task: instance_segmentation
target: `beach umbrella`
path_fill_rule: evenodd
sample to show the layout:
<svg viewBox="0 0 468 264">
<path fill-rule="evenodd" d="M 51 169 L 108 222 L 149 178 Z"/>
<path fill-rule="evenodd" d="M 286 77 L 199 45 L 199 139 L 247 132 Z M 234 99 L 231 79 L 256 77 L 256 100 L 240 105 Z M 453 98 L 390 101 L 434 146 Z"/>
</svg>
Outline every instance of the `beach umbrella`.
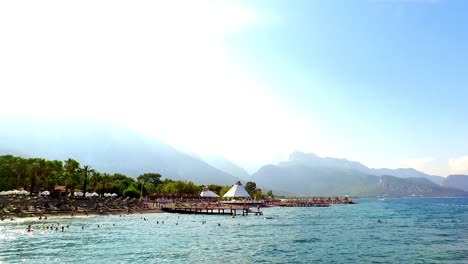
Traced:
<svg viewBox="0 0 468 264">
<path fill-rule="evenodd" d="M 111 194 L 112 197 L 116 197 L 119 196 L 115 193 Z"/>
<path fill-rule="evenodd" d="M 40 194 L 44 196 L 49 196 L 50 194 L 50 192 L 48 191 L 44 191 L 41 193 Z"/>
<path fill-rule="evenodd" d="M 94 192 L 90 195 L 94 197 L 100 196 L 99 195 L 99 194 L 95 192 Z"/>
<path fill-rule="evenodd" d="M 0 196 L 3 196 L 8 195 L 7 191 L 0 191 Z"/>
<path fill-rule="evenodd" d="M 86 192 L 85 195 L 85 197 L 91 197 L 92 195 L 92 193 Z"/>
<path fill-rule="evenodd" d="M 31 193 L 29 191 L 23 190 L 22 191 L 18 191 L 18 194 L 21 195 L 28 195 Z"/>
</svg>

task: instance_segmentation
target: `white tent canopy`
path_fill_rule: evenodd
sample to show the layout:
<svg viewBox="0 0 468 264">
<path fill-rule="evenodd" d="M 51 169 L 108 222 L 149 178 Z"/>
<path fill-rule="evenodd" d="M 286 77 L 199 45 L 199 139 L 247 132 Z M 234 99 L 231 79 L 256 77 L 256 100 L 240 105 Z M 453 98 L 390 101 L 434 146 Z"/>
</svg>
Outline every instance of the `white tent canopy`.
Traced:
<svg viewBox="0 0 468 264">
<path fill-rule="evenodd" d="M 236 198 L 241 197 L 250 198 L 250 196 L 248 193 L 239 181 L 234 185 L 233 185 L 231 189 L 227 192 L 225 193 L 223 197 L 230 198 Z"/>
<path fill-rule="evenodd" d="M 205 188 L 200 194 L 201 197 L 207 197 L 211 198 L 209 197 L 215 198 L 220 197 L 217 194 L 210 190 Z"/>
</svg>

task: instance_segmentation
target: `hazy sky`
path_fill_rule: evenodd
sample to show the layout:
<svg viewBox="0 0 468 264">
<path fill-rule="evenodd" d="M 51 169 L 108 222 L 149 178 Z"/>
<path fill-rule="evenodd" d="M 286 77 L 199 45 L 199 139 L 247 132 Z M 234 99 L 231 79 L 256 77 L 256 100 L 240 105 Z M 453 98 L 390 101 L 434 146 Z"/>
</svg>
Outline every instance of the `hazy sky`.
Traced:
<svg viewBox="0 0 468 264">
<path fill-rule="evenodd" d="M 180 149 L 203 155 L 220 154 L 244 166 L 255 166 L 285 158 L 291 151 L 298 150 L 359 161 L 370 167 L 413 167 L 432 174 L 468 173 L 468 16 L 468 2 L 443 0 L 277 1 L 61 1 L 0 1 L 0 115 L 21 116 L 55 119 L 86 118 L 115 121 L 158 138 Z"/>
</svg>

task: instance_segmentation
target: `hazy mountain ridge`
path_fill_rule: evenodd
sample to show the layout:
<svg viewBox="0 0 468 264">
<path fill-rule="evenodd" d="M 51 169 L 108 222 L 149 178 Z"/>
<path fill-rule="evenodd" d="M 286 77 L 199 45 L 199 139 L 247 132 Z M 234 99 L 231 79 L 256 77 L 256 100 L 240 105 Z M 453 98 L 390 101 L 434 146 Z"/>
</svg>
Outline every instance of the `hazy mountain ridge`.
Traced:
<svg viewBox="0 0 468 264">
<path fill-rule="evenodd" d="M 365 174 L 355 170 L 349 170 L 340 168 L 320 167 L 311 167 L 298 164 L 287 167 L 283 167 L 272 165 L 268 165 L 263 167 L 252 176 L 252 180 L 256 182 L 257 184 L 266 188 L 285 190 L 301 195 L 344 195 L 349 194 L 355 196 L 365 196 L 370 189 L 377 189 L 377 185 L 379 181 L 379 177 Z"/>
<path fill-rule="evenodd" d="M 268 165 L 261 168 L 252 176 L 252 180 L 261 186 L 274 189 L 280 189 L 307 196 L 314 195 L 347 195 L 366 197 L 375 197 L 379 196 L 394 197 L 408 197 L 415 196 L 434 197 L 457 196 L 468 196 L 468 192 L 459 189 L 442 186 L 430 180 L 431 176 L 413 169 L 399 169 L 395 170 L 385 169 L 372 169 L 365 166 L 358 162 L 350 161 L 345 159 L 325 158 L 321 158 L 314 154 L 307 154 L 300 152 L 294 152 L 290 157 L 289 161 L 280 163 L 277 165 Z M 397 175 L 376 175 L 372 173 L 391 173 Z M 414 177 L 409 177 L 413 175 L 418 175 Z M 404 177 L 397 177 L 400 175 Z"/>
<path fill-rule="evenodd" d="M 466 191 L 468 191 L 468 175 L 449 175 L 444 181 L 442 185 L 448 187 L 450 187 L 460 189 Z"/>
<path fill-rule="evenodd" d="M 219 156 L 210 156 L 203 159 L 203 160 L 212 166 L 220 170 L 240 179 L 244 180 L 248 180 L 250 177 L 250 175 L 245 169 L 231 161 L 224 158 L 225 157 Z"/>
<path fill-rule="evenodd" d="M 84 165 L 89 165 L 98 170 L 113 173 L 121 173 L 134 177 L 146 172 L 157 172 L 168 178 L 185 180 L 189 180 L 199 184 L 205 184 L 212 183 L 229 185 L 236 181 L 236 178 L 211 166 L 206 163 L 179 151 L 157 140 L 143 135 L 126 128 L 112 124 L 104 124 L 93 122 L 73 122 L 56 124 L 45 122 L 33 122 L 27 123 L 10 124 L 9 129 L 0 131 L 0 148 L 6 151 L 13 150 L 17 153 L 24 153 L 29 156 L 63 160 L 70 158 L 74 158 Z"/>
<path fill-rule="evenodd" d="M 411 196 L 434 197 L 464 197 L 468 196 L 468 193 L 462 190 L 448 187 L 440 186 L 429 180 L 424 178 L 400 178 L 392 176 L 381 176 L 380 179 L 379 186 L 382 191 L 381 196 L 386 197 L 406 197 Z"/>
<path fill-rule="evenodd" d="M 301 164 L 310 166 L 315 167 L 327 167 L 349 169 L 353 169 L 361 172 L 367 174 L 379 176 L 389 175 L 398 177 L 403 178 L 412 178 L 421 177 L 429 179 L 437 184 L 441 184 L 445 178 L 440 176 L 429 175 L 427 174 L 412 168 L 404 168 L 392 169 L 382 168 L 378 169 L 370 168 L 364 165 L 359 162 L 354 161 L 350 161 L 346 159 L 342 159 L 327 157 L 320 157 L 312 153 L 305 153 L 297 151 L 290 154 L 289 161 L 280 163 L 279 166 L 286 167 L 295 164 Z"/>
</svg>

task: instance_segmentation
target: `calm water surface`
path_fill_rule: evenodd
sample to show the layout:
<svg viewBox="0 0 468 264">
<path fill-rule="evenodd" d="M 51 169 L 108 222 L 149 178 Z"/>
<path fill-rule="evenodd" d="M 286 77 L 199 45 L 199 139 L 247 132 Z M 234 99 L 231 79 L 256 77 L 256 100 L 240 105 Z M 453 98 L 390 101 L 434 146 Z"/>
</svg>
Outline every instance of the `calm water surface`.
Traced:
<svg viewBox="0 0 468 264">
<path fill-rule="evenodd" d="M 387 199 L 383 201 L 375 200 L 361 200 L 355 205 L 337 205 L 327 208 L 270 208 L 264 210 L 265 216 L 274 216 L 270 221 L 261 216 L 236 217 L 162 214 L 138 214 L 121 217 L 117 216 L 67 219 L 49 219 L 48 223 L 58 223 L 71 226 L 63 232 L 40 231 L 41 222 L 27 220 L 7 221 L 0 223 L 0 263 L 34 262 L 39 263 L 235 263 L 444 263 L 468 263 L 468 199 Z M 37 230 L 31 233 L 24 232 L 29 223 Z"/>
</svg>

